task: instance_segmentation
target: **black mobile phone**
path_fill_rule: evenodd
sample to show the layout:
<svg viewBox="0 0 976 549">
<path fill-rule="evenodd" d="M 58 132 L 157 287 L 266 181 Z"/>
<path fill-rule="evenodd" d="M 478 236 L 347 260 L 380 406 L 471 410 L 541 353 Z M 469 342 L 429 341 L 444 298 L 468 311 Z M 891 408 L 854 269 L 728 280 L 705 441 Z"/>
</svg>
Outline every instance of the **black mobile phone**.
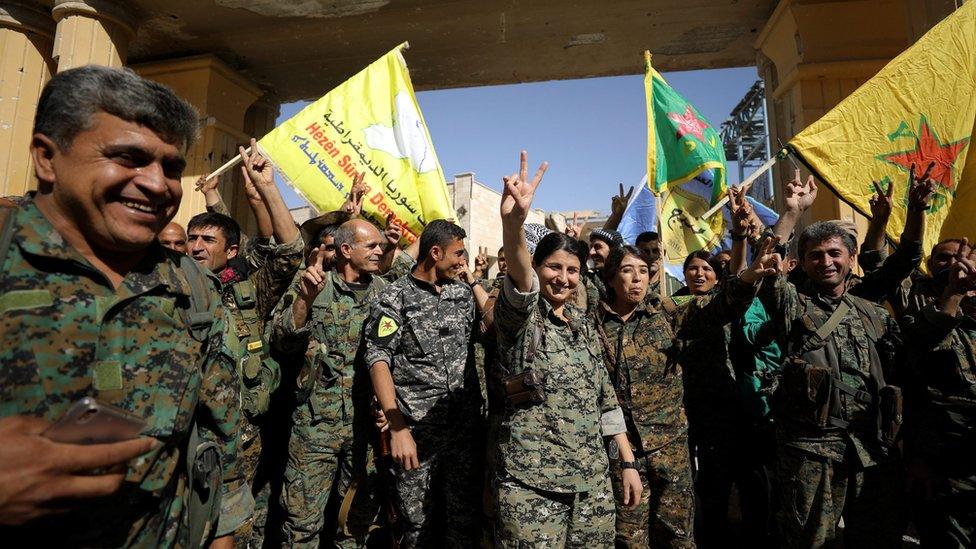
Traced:
<svg viewBox="0 0 976 549">
<path fill-rule="evenodd" d="M 98 444 L 118 442 L 137 438 L 147 425 L 145 420 L 129 412 L 89 397 L 85 397 L 75 402 L 57 422 L 44 431 L 43 436 L 55 442 L 78 444 Z"/>
</svg>

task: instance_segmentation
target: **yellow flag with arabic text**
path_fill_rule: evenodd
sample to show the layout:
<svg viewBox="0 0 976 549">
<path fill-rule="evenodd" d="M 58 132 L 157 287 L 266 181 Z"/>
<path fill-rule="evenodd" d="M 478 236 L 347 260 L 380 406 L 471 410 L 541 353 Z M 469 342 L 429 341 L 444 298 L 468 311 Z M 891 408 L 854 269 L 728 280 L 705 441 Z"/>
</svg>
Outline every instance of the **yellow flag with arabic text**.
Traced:
<svg viewBox="0 0 976 549">
<path fill-rule="evenodd" d="M 404 228 L 404 240 L 414 242 L 428 221 L 455 217 L 441 169 L 414 93 L 400 45 L 273 130 L 258 142 L 259 147 L 273 162 L 290 186 L 321 212 L 336 210 L 344 203 L 357 175 L 364 173 L 367 190 L 363 205 L 363 215 L 368 216 L 382 226 L 390 211 Z"/>
<path fill-rule="evenodd" d="M 925 254 L 941 239 L 955 237 L 976 237 L 976 155 L 969 155 L 976 116 L 976 2 L 966 2 L 820 119 L 790 140 L 788 146 L 844 200 L 861 213 L 870 217 L 869 201 L 874 193 L 872 181 L 879 181 L 885 190 L 894 184 L 892 213 L 886 229 L 887 236 L 897 241 L 905 224 L 910 168 L 914 164 L 919 175 L 934 161 L 930 177 L 937 182 L 937 189 L 926 217 Z"/>
</svg>

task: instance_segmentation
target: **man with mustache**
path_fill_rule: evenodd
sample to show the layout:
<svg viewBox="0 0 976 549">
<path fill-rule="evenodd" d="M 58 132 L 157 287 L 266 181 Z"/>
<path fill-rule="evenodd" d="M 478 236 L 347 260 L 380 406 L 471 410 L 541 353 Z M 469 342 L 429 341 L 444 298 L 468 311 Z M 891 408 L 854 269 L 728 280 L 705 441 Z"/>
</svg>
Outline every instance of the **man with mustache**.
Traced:
<svg viewBox="0 0 976 549">
<path fill-rule="evenodd" d="M 324 267 L 325 245 L 312 250 L 309 263 L 300 280 L 282 299 L 271 325 L 271 344 L 284 354 L 305 354 L 305 364 L 299 376 L 300 399 L 292 415 L 292 431 L 281 501 L 285 514 L 282 543 L 292 547 L 317 546 L 326 521 L 324 514 L 328 504 L 333 485 L 338 485 L 337 497 L 344 498 L 353 478 L 365 474 L 367 453 L 372 424 L 369 408 L 372 392 L 363 362 L 360 333 L 371 306 L 387 283 L 379 275 L 385 254 L 392 253 L 401 236 L 398 229 L 383 235 L 367 220 L 353 219 L 341 224 L 332 236 L 336 247 L 334 269 L 328 272 Z M 342 532 L 326 532 L 327 537 L 342 546 L 363 546 L 365 539 L 343 539 Z"/>
<path fill-rule="evenodd" d="M 976 472 L 972 458 L 976 445 L 973 427 L 976 423 L 976 290 L 976 256 L 967 239 L 946 239 L 934 247 L 927 264 L 931 277 L 915 278 L 905 315 L 902 320 L 906 341 L 911 341 L 905 366 L 906 392 L 909 407 L 905 419 L 905 457 L 908 464 L 908 490 L 914 505 L 914 515 L 923 545 L 935 547 L 964 547 L 976 542 L 976 513 L 969 503 L 976 495 Z"/>
<path fill-rule="evenodd" d="M 772 405 L 777 431 L 777 473 L 781 488 L 780 534 L 787 547 L 814 547 L 838 542 L 838 522 L 844 517 L 843 541 L 845 546 L 900 546 L 902 526 L 894 504 L 897 500 L 898 464 L 889 454 L 892 441 L 883 427 L 886 394 L 895 400 L 898 388 L 886 386 L 894 381 L 894 358 L 902 343 L 899 327 L 884 308 L 848 292 L 848 279 L 857 245 L 850 233 L 833 222 L 818 222 L 807 227 L 798 238 L 798 258 L 807 280 L 798 286 L 786 281 L 785 274 L 760 294 L 774 323 L 782 329 L 785 361 Z"/>
<path fill-rule="evenodd" d="M 179 209 L 187 151 L 198 135 L 197 111 L 167 88 L 126 70 L 87 66 L 60 72 L 48 82 L 39 101 L 30 150 L 39 186 L 15 207 L 0 207 L 0 474 L 0 538 L 9 546 L 199 547 L 216 534 L 224 545 L 249 516 L 250 496 L 236 447 L 241 424 L 237 367 L 229 349 L 237 345 L 232 333 L 225 329 L 225 310 L 203 271 L 183 255 L 165 249 L 155 238 Z M 147 420 L 143 438 L 118 442 L 86 445 L 55 442 L 45 436 L 46 429 L 83 397 L 93 398 Z M 220 496 L 223 509 L 193 503 L 202 492 Z"/>
</svg>

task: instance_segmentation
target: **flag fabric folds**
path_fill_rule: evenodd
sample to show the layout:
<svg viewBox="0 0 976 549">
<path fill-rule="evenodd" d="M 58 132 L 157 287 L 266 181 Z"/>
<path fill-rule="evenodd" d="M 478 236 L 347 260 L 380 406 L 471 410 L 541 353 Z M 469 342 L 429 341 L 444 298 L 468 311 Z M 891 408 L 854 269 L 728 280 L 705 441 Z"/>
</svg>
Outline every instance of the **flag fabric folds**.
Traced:
<svg viewBox="0 0 976 549">
<path fill-rule="evenodd" d="M 869 201 L 874 191 L 871 181 L 879 181 L 885 190 L 894 184 L 892 213 L 886 228 L 887 236 L 897 242 L 905 223 L 910 168 L 914 164 L 918 176 L 934 161 L 935 165 L 930 177 L 937 182 L 937 190 L 927 215 L 924 248 L 926 255 L 941 238 L 976 236 L 976 156 L 969 155 L 976 114 L 976 2 L 966 2 L 820 119 L 790 140 L 788 147 L 847 203 L 864 215 L 870 217 Z"/>
<path fill-rule="evenodd" d="M 647 187 L 661 200 L 660 231 L 665 253 L 664 267 L 676 278 L 682 279 L 681 265 L 688 254 L 699 249 L 712 250 L 721 244 L 725 227 L 724 219 L 717 215 L 704 220 L 702 215 L 726 194 L 726 159 L 722 141 L 717 131 L 687 100 L 674 90 L 652 66 L 650 53 L 645 50 L 645 91 L 648 122 Z M 648 198 L 638 195 L 639 200 L 647 202 Z"/>
<path fill-rule="evenodd" d="M 650 53 L 645 51 L 645 76 L 644 80 L 648 123 L 648 183 L 654 194 L 661 194 L 691 180 L 705 170 L 713 170 L 714 178 L 709 204 L 714 204 L 725 195 L 726 187 L 726 158 L 721 138 L 716 130 L 687 100 L 674 90 L 652 66 Z"/>
<path fill-rule="evenodd" d="M 320 211 L 336 210 L 344 203 L 357 175 L 365 173 L 364 183 L 367 188 L 363 205 L 363 215 L 371 218 L 382 226 L 389 211 L 404 228 L 404 240 L 414 241 L 429 220 L 454 217 L 444 177 L 414 93 L 400 45 L 273 130 L 257 143 L 261 151 L 269 157 L 290 186 Z"/>
</svg>

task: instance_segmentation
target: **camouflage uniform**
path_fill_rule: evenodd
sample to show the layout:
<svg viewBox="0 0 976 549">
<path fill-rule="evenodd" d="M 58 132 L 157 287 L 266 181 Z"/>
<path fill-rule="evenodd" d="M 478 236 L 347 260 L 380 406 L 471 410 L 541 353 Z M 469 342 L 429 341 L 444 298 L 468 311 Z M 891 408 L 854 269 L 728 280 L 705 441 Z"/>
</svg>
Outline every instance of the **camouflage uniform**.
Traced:
<svg viewBox="0 0 976 549">
<path fill-rule="evenodd" d="M 475 306 L 471 290 L 466 284 L 455 281 L 443 282 L 440 289 L 409 274 L 388 285 L 373 305 L 365 332 L 367 366 L 383 361 L 389 365 L 396 392 L 396 401 L 416 443 L 420 468 L 408 471 L 393 466 L 395 499 L 404 531 L 403 543 L 405 547 L 433 546 L 470 547 L 477 537 L 477 508 L 480 466 L 473 452 L 475 438 L 482 430 L 479 414 L 481 403 L 477 376 L 468 352 L 475 316 Z"/>
<path fill-rule="evenodd" d="M 263 541 L 271 489 L 265 465 L 275 458 L 264 452 L 261 440 L 262 424 L 270 403 L 271 396 L 278 387 L 281 374 L 277 363 L 270 359 L 264 328 L 272 310 L 303 261 L 303 242 L 300 237 L 287 244 L 275 245 L 266 237 L 250 238 L 244 259 L 251 269 L 244 281 L 233 278 L 218 286 L 224 305 L 231 315 L 237 336 L 244 344 L 241 373 L 243 384 L 243 405 L 246 420 L 240 436 L 246 475 L 254 495 L 256 505 L 253 522 L 236 534 L 236 546 L 241 547 L 251 545 L 261 547 Z M 223 271 L 217 276 L 228 274 Z"/>
<path fill-rule="evenodd" d="M 726 281 L 718 293 L 690 300 L 675 308 L 664 309 L 657 284 L 652 285 L 645 300 L 624 323 L 606 304 L 598 309 L 596 317 L 610 374 L 628 426 L 628 435 L 638 460 L 646 495 L 654 498 L 654 509 L 643 502 L 638 509 L 631 511 L 618 504 L 617 515 L 617 546 L 641 547 L 654 546 L 693 547 L 692 522 L 694 506 L 685 414 L 683 407 L 683 384 L 676 358 L 683 358 L 681 369 L 706 370 L 709 377 L 717 375 L 702 361 L 693 359 L 690 353 L 679 355 L 690 334 L 707 334 L 730 322 L 745 310 L 756 289 L 733 278 Z M 615 469 L 614 480 L 619 483 L 620 471 Z M 620 500 L 619 486 L 615 485 Z"/>
<path fill-rule="evenodd" d="M 923 546 L 940 547 L 972 547 L 976 542 L 976 475 L 973 457 L 976 453 L 976 340 L 976 321 L 972 307 L 953 318 L 938 310 L 937 306 L 945 285 L 930 278 L 921 278 L 915 282 L 906 316 L 902 319 L 906 341 L 912 342 L 906 362 L 906 381 L 905 452 L 909 461 L 924 464 L 933 474 L 933 494 L 912 494 L 917 505 L 915 517 Z"/>
<path fill-rule="evenodd" d="M 603 362 L 600 346 L 591 324 L 574 309 L 566 308 L 568 323 L 555 316 L 549 303 L 540 297 L 538 279 L 533 273 L 533 288 L 527 293 L 519 292 L 507 276 L 500 296 L 493 309 L 498 343 L 498 368 L 489 378 L 498 393 L 502 377 L 532 368 L 543 380 L 546 397 L 543 403 L 504 409 L 495 450 L 496 475 L 493 485 L 497 503 L 496 547 L 611 547 L 614 542 L 614 504 L 603 437 L 626 432 L 623 416 Z M 535 358 L 530 362 L 525 358 L 535 346 Z"/>
<path fill-rule="evenodd" d="M 777 426 L 777 475 L 780 480 L 781 497 L 780 528 L 784 544 L 791 547 L 819 546 L 837 543 L 837 523 L 844 516 L 844 546 L 900 546 L 903 527 L 895 503 L 900 500 L 897 464 L 886 453 L 879 441 L 877 403 L 878 388 L 893 379 L 891 373 L 895 352 L 901 346 L 900 331 L 885 309 L 848 293 L 844 297 L 852 306 L 821 347 L 805 352 L 803 346 L 839 305 L 840 301 L 820 296 L 809 282 L 799 289 L 781 277 L 762 294 L 768 310 L 785 335 L 785 356 L 798 356 L 808 363 L 831 367 L 834 387 L 846 386 L 831 393 L 829 426 L 821 429 L 803 421 L 792 407 L 803 401 L 805 395 L 791 394 L 781 385 L 773 401 L 773 411 Z"/>
<path fill-rule="evenodd" d="M 153 242 L 143 260 L 126 275 L 118 289 L 68 244 L 28 198 L 13 214 L 12 240 L 0 270 L 0 340 L 0 416 L 33 415 L 55 423 L 78 399 L 89 396 L 124 409 L 148 421 L 144 434 L 158 439 L 161 444 L 146 455 L 130 462 L 122 488 L 113 496 L 85 501 L 71 512 L 43 518 L 19 528 L 0 528 L 0 539 L 9 546 L 188 546 L 186 450 L 194 423 L 202 440 L 217 443 L 223 454 L 223 509 L 216 533 L 221 536 L 235 531 L 250 515 L 250 499 L 237 449 L 240 426 L 239 382 L 233 358 L 237 341 L 225 331 L 225 310 L 215 294 L 209 303 L 213 321 L 202 344 L 191 336 L 184 315 L 189 312 L 190 287 L 178 255 Z"/>
<path fill-rule="evenodd" d="M 271 343 L 276 349 L 287 354 L 305 353 L 305 364 L 298 378 L 302 394 L 292 416 L 292 434 L 289 442 L 288 457 L 281 503 L 286 515 L 283 527 L 283 542 L 292 547 L 306 546 L 317 547 L 325 524 L 325 511 L 335 484 L 337 497 L 342 500 L 354 478 L 365 477 L 369 437 L 375 433 L 370 412 L 371 387 L 362 364 L 360 331 L 368 315 L 370 305 L 387 283 L 378 276 L 371 277 L 365 287 L 351 286 L 335 272 L 329 272 L 327 285 L 312 304 L 306 326 L 295 327 L 292 306 L 297 295 L 295 288 L 286 293 L 272 320 Z M 329 540 L 334 534 L 340 546 L 363 546 L 365 531 L 357 539 L 344 537 L 341 532 L 325 532 Z"/>
</svg>

